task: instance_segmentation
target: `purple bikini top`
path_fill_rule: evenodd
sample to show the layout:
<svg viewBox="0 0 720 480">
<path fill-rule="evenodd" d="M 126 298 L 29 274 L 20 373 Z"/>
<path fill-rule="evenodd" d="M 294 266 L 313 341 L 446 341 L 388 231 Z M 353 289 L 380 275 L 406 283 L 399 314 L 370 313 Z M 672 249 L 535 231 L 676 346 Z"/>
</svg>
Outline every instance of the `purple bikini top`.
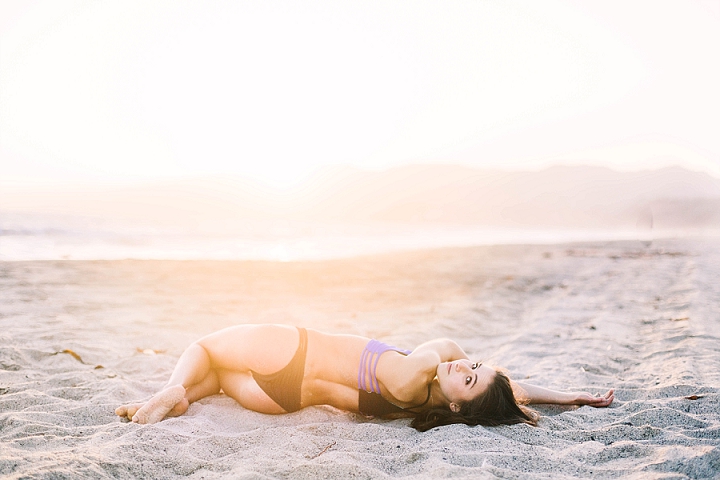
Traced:
<svg viewBox="0 0 720 480">
<path fill-rule="evenodd" d="M 360 361 L 358 373 L 358 389 L 374 393 L 381 394 L 379 382 L 377 378 L 376 371 L 380 356 L 387 351 L 395 351 L 408 356 L 412 351 L 398 348 L 373 339 L 368 342 L 363 351 Z"/>
</svg>

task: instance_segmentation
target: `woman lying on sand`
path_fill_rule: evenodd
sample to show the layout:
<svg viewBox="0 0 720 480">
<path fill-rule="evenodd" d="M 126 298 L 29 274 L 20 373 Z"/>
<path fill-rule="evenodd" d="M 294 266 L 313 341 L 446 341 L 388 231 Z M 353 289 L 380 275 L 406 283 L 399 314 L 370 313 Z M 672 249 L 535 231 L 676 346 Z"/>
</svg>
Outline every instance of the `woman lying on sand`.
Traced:
<svg viewBox="0 0 720 480">
<path fill-rule="evenodd" d="M 167 416 L 183 415 L 192 402 L 222 391 L 248 409 L 267 414 L 289 413 L 313 405 L 326 405 L 371 416 L 396 417 L 414 417 L 411 425 L 420 431 L 455 423 L 490 426 L 521 423 L 536 425 L 539 414 L 523 405 L 527 403 L 609 406 L 614 400 L 613 389 L 601 397 L 582 392 L 564 393 L 513 381 L 500 371 L 478 362 L 472 362 L 455 342 L 445 339 L 434 340 L 421 345 L 411 352 L 360 336 L 328 334 L 314 330 L 280 325 L 243 325 L 228 328 L 209 335 L 192 344 L 181 356 L 166 387 L 145 403 L 125 405 L 116 409 L 116 414 L 138 423 L 157 423 Z"/>
</svg>

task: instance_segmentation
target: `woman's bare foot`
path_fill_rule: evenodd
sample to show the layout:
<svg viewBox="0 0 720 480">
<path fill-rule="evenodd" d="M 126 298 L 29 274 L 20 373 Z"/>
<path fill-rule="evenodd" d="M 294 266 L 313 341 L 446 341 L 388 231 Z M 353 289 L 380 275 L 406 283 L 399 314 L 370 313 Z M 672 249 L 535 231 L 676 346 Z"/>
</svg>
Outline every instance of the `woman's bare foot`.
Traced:
<svg viewBox="0 0 720 480">
<path fill-rule="evenodd" d="M 185 400 L 185 388 L 181 385 L 176 385 L 167 388 L 158 393 L 144 404 L 130 404 L 119 407 L 115 411 L 117 415 L 126 417 L 137 423 L 146 424 L 157 423 L 167 416 L 172 412 L 177 410 L 177 414 L 183 414 L 187 409 L 187 400 Z"/>
<path fill-rule="evenodd" d="M 118 407 L 115 411 L 116 415 L 132 420 L 132 418 L 137 412 L 141 408 L 146 404 L 142 403 L 138 403 L 136 404 L 129 404 Z M 184 398 L 180 402 L 173 407 L 167 414 L 166 417 L 175 417 L 183 415 L 189 409 L 189 402 Z"/>
<path fill-rule="evenodd" d="M 123 405 L 115 409 L 115 414 L 121 417 L 124 417 L 131 421 L 133 415 L 145 404 L 139 403 L 137 404 L 131 404 Z"/>
</svg>

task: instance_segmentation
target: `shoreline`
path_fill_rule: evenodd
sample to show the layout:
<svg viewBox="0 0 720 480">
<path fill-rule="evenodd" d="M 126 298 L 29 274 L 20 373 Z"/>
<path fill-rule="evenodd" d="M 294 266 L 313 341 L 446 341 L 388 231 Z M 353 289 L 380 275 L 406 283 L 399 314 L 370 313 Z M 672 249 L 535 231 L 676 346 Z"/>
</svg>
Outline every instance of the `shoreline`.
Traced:
<svg viewBox="0 0 720 480">
<path fill-rule="evenodd" d="M 300 223 L 296 225 L 266 226 L 257 230 L 231 233 L 155 229 L 109 228 L 92 229 L 85 225 L 66 227 L 0 228 L 0 261 L 107 260 L 143 259 L 166 260 L 210 260 L 229 261 L 242 260 L 291 261 L 319 261 L 370 256 L 440 248 L 462 248 L 509 245 L 554 245 L 572 243 L 636 241 L 641 242 L 660 242 L 673 240 L 720 239 L 720 228 L 683 228 L 647 230 L 628 228 L 587 229 L 575 228 L 527 228 L 445 225 L 382 224 L 376 225 L 320 225 Z"/>
</svg>

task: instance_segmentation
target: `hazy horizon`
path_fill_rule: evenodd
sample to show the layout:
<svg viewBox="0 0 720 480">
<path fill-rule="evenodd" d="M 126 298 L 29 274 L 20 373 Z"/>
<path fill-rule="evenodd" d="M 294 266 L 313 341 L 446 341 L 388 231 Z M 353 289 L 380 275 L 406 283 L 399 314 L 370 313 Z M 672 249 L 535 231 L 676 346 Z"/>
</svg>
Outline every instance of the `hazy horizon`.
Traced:
<svg viewBox="0 0 720 480">
<path fill-rule="evenodd" d="M 461 166 L 425 164 L 395 167 L 380 171 L 336 167 L 319 170 L 292 188 L 272 188 L 247 178 L 224 176 L 189 177 L 131 184 L 58 185 L 54 187 L 21 185 L 0 191 L 0 228 L 13 213 L 97 218 L 109 223 L 123 221 L 130 229 L 142 225 L 184 228 L 201 225 L 207 230 L 233 230 L 230 225 L 243 223 L 241 230 L 251 235 L 250 220 L 260 233 L 275 221 L 317 225 L 341 224 L 346 226 L 375 224 L 469 226 L 520 228 L 555 228 L 614 229 L 632 227 L 642 213 L 653 209 L 655 226 L 663 228 L 690 226 L 720 226 L 720 180 L 706 173 L 671 167 L 633 172 L 619 172 L 606 167 L 588 166 L 555 166 L 537 171 L 508 171 Z"/>
</svg>

